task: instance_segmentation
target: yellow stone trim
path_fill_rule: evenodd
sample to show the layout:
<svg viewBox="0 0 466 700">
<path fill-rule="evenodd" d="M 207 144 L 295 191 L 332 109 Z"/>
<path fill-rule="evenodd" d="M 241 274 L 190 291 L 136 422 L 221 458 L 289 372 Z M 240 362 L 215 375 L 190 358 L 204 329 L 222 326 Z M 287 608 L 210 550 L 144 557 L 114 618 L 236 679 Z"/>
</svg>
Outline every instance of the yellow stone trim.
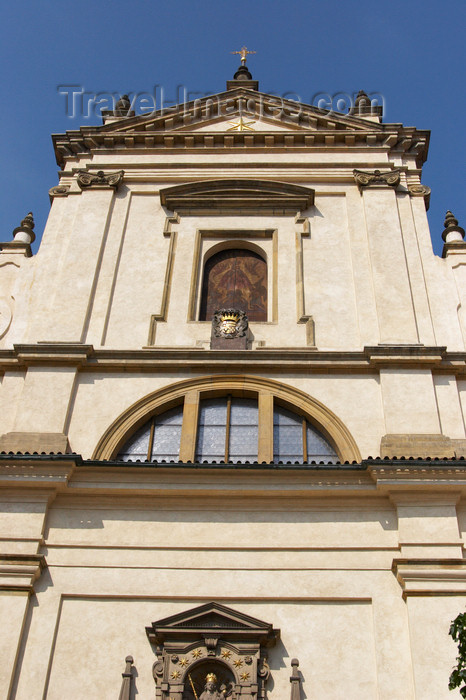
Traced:
<svg viewBox="0 0 466 700">
<path fill-rule="evenodd" d="M 183 418 L 180 446 L 180 460 L 185 462 L 188 461 L 194 461 L 195 455 L 196 440 L 199 408 L 199 391 L 193 390 L 187 392 L 184 397 Z"/>
<path fill-rule="evenodd" d="M 170 295 L 177 240 L 177 232 L 172 230 L 171 225 L 179 223 L 179 217 L 175 212 L 175 216 L 166 217 L 163 233 L 164 237 L 170 237 L 169 245 L 161 303 L 160 309 L 159 313 L 151 315 L 147 342 L 148 346 L 153 346 L 155 342 L 157 322 L 165 322 L 167 318 Z"/>
<path fill-rule="evenodd" d="M 258 459 L 259 462 L 269 462 L 273 461 L 273 416 L 274 396 L 272 392 L 260 391 L 258 399 L 259 418 Z"/>
<path fill-rule="evenodd" d="M 121 414 L 107 429 L 95 449 L 92 459 L 107 460 L 113 459 L 127 438 L 132 433 L 153 415 L 183 402 L 190 392 L 197 392 L 201 399 L 216 392 L 220 395 L 227 392 L 250 396 L 255 394 L 259 396 L 269 394 L 280 403 L 287 404 L 292 410 L 305 416 L 317 429 L 321 431 L 334 447 L 341 461 L 361 461 L 361 455 L 354 439 L 348 429 L 336 415 L 318 400 L 295 388 L 280 382 L 260 377 L 239 375 L 215 375 L 184 380 L 158 390 L 140 399 Z M 183 446 L 183 454 L 188 455 L 187 441 Z M 190 416 L 191 428 L 195 418 Z"/>
</svg>

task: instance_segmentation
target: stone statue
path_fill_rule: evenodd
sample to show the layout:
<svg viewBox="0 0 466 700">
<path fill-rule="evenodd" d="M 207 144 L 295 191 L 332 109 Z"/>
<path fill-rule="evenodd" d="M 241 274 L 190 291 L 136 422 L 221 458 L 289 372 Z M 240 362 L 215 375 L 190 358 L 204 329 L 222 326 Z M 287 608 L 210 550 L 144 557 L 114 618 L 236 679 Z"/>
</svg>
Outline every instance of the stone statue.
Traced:
<svg viewBox="0 0 466 700">
<path fill-rule="evenodd" d="M 115 116 L 128 116 L 130 110 L 131 104 L 128 95 L 124 94 L 116 103 L 114 112 Z"/>
<path fill-rule="evenodd" d="M 225 694 L 226 690 L 224 690 L 221 692 L 217 691 L 217 679 L 215 674 L 209 673 L 206 677 L 206 681 L 203 693 L 200 695 L 199 700 L 225 700 L 226 696 Z"/>
</svg>

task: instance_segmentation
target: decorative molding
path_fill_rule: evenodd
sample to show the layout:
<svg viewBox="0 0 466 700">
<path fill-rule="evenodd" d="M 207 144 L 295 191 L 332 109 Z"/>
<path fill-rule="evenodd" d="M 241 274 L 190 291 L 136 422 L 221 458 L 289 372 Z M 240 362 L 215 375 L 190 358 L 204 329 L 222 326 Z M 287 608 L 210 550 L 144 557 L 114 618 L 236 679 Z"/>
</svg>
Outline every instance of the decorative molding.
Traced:
<svg viewBox="0 0 466 700">
<path fill-rule="evenodd" d="M 411 196 L 416 197 L 423 197 L 430 196 L 431 192 L 431 188 L 425 185 L 421 184 L 408 184 L 408 190 Z"/>
<path fill-rule="evenodd" d="M 353 174 L 355 180 L 360 190 L 367 187 L 385 187 L 387 186 L 395 188 L 400 184 L 400 180 L 401 170 L 394 170 L 383 172 L 377 169 L 371 172 L 354 169 Z"/>
<path fill-rule="evenodd" d="M 271 671 L 267 661 L 267 649 L 276 645 L 280 637 L 280 630 L 274 629 L 271 625 L 222 605 L 212 602 L 156 622 L 146 628 L 148 639 L 155 648 L 157 659 L 153 666 L 153 675 L 156 685 L 156 700 L 168 700 L 173 697 L 181 698 L 185 692 L 199 698 L 207 697 L 220 698 L 234 693 L 234 697 L 266 700 L 266 684 Z M 210 694 L 203 695 L 204 689 Z"/>
<path fill-rule="evenodd" d="M 40 577 L 42 571 L 47 567 L 44 555 L 8 554 L 0 554 L 0 591 L 11 592 L 16 592 L 28 594 L 33 593 L 35 581 Z"/>
<path fill-rule="evenodd" d="M 49 189 L 49 194 L 50 200 L 52 203 L 52 200 L 56 197 L 64 197 L 68 196 L 70 189 L 70 185 L 57 185 Z"/>
<path fill-rule="evenodd" d="M 392 570 L 402 589 L 403 600 L 413 596 L 443 596 L 447 595 L 464 596 L 466 592 L 466 561 L 462 559 L 393 559 Z"/>
<path fill-rule="evenodd" d="M 77 182 L 81 190 L 86 189 L 101 189 L 112 188 L 116 190 L 123 180 L 124 170 L 122 170 L 106 174 L 101 170 L 96 173 L 92 173 L 81 169 L 77 174 Z"/>
<path fill-rule="evenodd" d="M 428 210 L 430 205 L 431 188 L 425 185 L 419 184 L 409 184 L 408 189 L 410 196 L 415 197 L 423 197 L 425 202 L 426 210 Z"/>
<path fill-rule="evenodd" d="M 161 203 L 170 210 L 182 213 L 213 214 L 233 212 L 254 215 L 295 213 L 308 208 L 314 204 L 314 189 L 284 182 L 252 179 L 218 179 L 193 182 L 161 189 L 160 194 Z"/>
<path fill-rule="evenodd" d="M 163 232 L 163 235 L 170 238 L 169 244 L 163 289 L 159 312 L 151 315 L 150 319 L 147 344 L 149 348 L 155 345 L 157 322 L 166 322 L 167 318 L 171 288 L 172 276 L 176 250 L 177 238 L 177 232 L 172 230 L 172 224 L 177 224 L 181 221 L 177 213 L 172 216 L 166 216 Z"/>
<path fill-rule="evenodd" d="M 83 127 L 79 130 L 53 136 L 57 161 L 62 167 L 68 158 L 75 159 L 77 153 L 89 153 L 97 149 L 132 149 L 139 147 L 150 149 L 242 149 L 247 148 L 288 150 L 292 148 L 319 148 L 345 149 L 349 147 L 360 148 L 409 149 L 414 148 L 419 149 L 418 161 L 422 162 L 427 156 L 428 133 L 414 128 L 367 121 L 367 115 L 359 116 L 348 114 L 326 114 L 314 106 L 301 104 L 297 114 L 296 105 L 292 100 L 281 100 L 279 110 L 276 96 L 256 93 L 238 80 L 234 89 L 188 102 L 168 110 L 164 109 L 150 115 L 141 115 L 114 120 L 103 127 Z M 259 114 L 264 127 L 268 123 L 279 126 L 280 130 L 245 132 L 200 131 L 199 127 L 239 118 L 256 119 Z"/>
<path fill-rule="evenodd" d="M 0 242 L 0 253 L 7 255 L 20 255 L 28 258 L 32 257 L 32 253 L 30 244 L 20 241 L 14 240 L 10 242 Z"/>
<path fill-rule="evenodd" d="M 332 411 L 319 401 L 298 389 L 279 382 L 261 377 L 246 374 L 197 377 L 181 381 L 158 390 L 142 398 L 129 407 L 109 426 L 100 440 L 94 452 L 93 459 L 112 460 L 128 436 L 161 406 L 181 402 L 189 391 L 196 391 L 201 394 L 215 391 L 224 392 L 239 390 L 257 394 L 268 393 L 292 407 L 310 420 L 334 446 L 341 462 L 348 461 L 361 462 L 361 457 L 357 444 L 346 426 Z M 248 358 L 252 353 L 246 353 Z M 224 353 L 228 356 L 228 350 Z"/>
</svg>

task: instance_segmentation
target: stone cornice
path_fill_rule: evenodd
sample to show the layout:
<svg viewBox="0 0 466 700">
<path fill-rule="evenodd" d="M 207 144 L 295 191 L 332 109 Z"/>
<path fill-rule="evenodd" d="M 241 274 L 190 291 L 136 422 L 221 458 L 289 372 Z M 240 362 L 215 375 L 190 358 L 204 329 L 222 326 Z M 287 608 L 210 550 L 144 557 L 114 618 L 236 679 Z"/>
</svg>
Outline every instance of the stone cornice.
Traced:
<svg viewBox="0 0 466 700">
<path fill-rule="evenodd" d="M 34 584 L 46 566 L 45 557 L 42 555 L 10 554 L 0 554 L 0 591 L 22 593 L 28 594 L 33 592 L 34 588 Z"/>
<path fill-rule="evenodd" d="M 366 459 L 358 463 L 332 464 L 312 463 L 304 465 L 279 464 L 168 463 L 85 460 L 79 455 L 0 454 L 0 485 L 5 495 L 11 489 L 15 490 L 15 499 L 24 490 L 25 497 L 31 498 L 31 489 L 42 491 L 45 486 L 48 492 L 52 489 L 64 498 L 130 496 L 163 499 L 188 499 L 194 501 L 211 498 L 217 501 L 222 496 L 246 506 L 247 499 L 265 499 L 278 505 L 292 499 L 296 507 L 296 499 L 326 499 L 327 506 L 332 501 L 334 507 L 380 507 L 382 500 L 388 508 L 394 507 L 388 497 L 398 494 L 417 495 L 416 504 L 430 506 L 434 493 L 436 503 L 447 498 L 455 502 L 466 499 L 466 461 L 461 459 Z"/>
<path fill-rule="evenodd" d="M 78 155 L 116 149 L 140 152 L 143 149 L 156 152 L 161 150 L 171 152 L 182 150 L 201 152 L 253 149 L 265 149 L 269 152 L 288 152 L 293 149 L 299 152 L 309 149 L 321 149 L 339 151 L 351 148 L 376 148 L 386 150 L 390 152 L 409 153 L 416 156 L 417 162 L 422 163 L 426 158 L 428 139 L 425 132 L 376 131 L 327 130 L 309 131 L 304 130 L 286 131 L 227 132 L 209 131 L 158 132 L 142 131 L 129 134 L 117 132 L 110 134 L 98 132 L 87 134 L 77 131 L 53 136 L 57 162 L 62 168 L 68 158 L 74 158 Z"/>
<path fill-rule="evenodd" d="M 457 596 L 466 594 L 466 561 L 462 559 L 438 559 L 434 558 L 428 559 L 400 559 L 393 559 L 392 570 L 398 581 L 403 591 L 403 598 L 415 596 L 452 595 Z"/>
<path fill-rule="evenodd" d="M 189 366 L 205 373 L 211 371 L 230 373 L 237 370 L 250 372 L 262 368 L 279 373 L 288 370 L 342 373 L 373 373 L 385 368 L 396 368 L 431 369 L 438 373 L 446 373 L 464 377 L 466 373 L 466 353 L 448 353 L 445 347 L 414 345 L 388 346 L 369 346 L 359 351 L 322 351 L 306 348 L 263 347 L 252 350 L 207 350 L 190 346 L 184 347 L 154 347 L 130 350 L 94 349 L 92 345 L 76 343 L 44 343 L 34 344 L 19 344 L 10 349 L 0 349 L 0 371 L 26 368 L 30 366 L 73 366 L 83 371 L 143 371 L 154 372 L 180 368 L 189 362 Z"/>
</svg>

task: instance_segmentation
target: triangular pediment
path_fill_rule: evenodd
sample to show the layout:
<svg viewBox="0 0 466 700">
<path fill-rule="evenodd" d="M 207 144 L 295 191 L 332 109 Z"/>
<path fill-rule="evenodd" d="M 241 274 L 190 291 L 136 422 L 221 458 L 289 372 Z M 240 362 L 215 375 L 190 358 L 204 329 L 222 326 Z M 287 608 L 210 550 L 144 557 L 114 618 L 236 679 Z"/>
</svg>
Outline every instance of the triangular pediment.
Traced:
<svg viewBox="0 0 466 700">
<path fill-rule="evenodd" d="M 76 131 L 53 135 L 57 163 L 63 167 L 69 157 L 75 158 L 76 154 L 111 149 L 216 149 L 257 148 L 261 149 L 320 148 L 376 147 L 404 151 L 411 149 L 418 155 L 420 164 L 426 159 L 429 133 L 399 124 L 381 124 L 378 119 L 326 111 L 319 108 L 250 89 L 240 87 L 147 114 L 116 118 L 107 116 L 102 126 L 86 126 Z"/>
<path fill-rule="evenodd" d="M 383 128 L 379 123 L 356 116 L 327 111 L 273 95 L 239 88 L 177 105 L 172 108 L 163 109 L 151 114 L 122 118 L 104 125 L 99 130 L 110 133 L 137 133 L 142 130 L 146 132 L 177 132 L 181 131 L 200 132 L 236 131 L 265 132 L 303 130 L 309 131 L 336 130 L 366 131 Z"/>
<path fill-rule="evenodd" d="M 279 630 L 273 630 L 272 625 L 228 607 L 215 602 L 206 604 L 160 620 L 152 623 L 151 627 L 146 628 L 149 639 L 153 642 L 160 643 L 166 639 L 195 638 L 207 635 L 228 638 L 234 637 L 239 640 L 246 638 L 257 638 L 270 643 L 275 641 L 279 635 Z"/>
</svg>

